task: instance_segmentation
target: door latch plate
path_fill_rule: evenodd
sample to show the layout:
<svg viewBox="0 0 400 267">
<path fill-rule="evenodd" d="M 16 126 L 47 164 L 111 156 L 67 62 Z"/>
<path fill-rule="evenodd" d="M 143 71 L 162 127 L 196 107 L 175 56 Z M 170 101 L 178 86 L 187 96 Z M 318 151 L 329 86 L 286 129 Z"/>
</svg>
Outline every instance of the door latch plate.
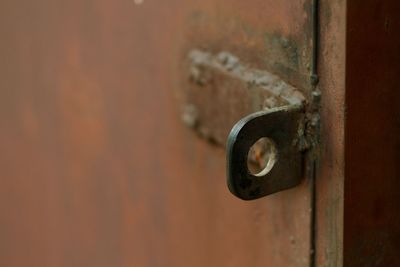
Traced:
<svg viewBox="0 0 400 267">
<path fill-rule="evenodd" d="M 244 200 L 251 200 L 263 197 L 279 191 L 291 188 L 299 184 L 302 179 L 302 159 L 301 144 L 303 136 L 304 115 L 303 106 L 300 104 L 280 107 L 258 112 L 248 115 L 235 124 L 229 135 L 227 143 L 227 181 L 229 190 L 236 196 Z M 275 152 L 273 166 L 269 166 L 267 171 L 256 174 L 251 173 L 248 166 L 248 157 L 249 151 L 253 144 L 263 137 L 269 138 L 276 147 Z"/>
</svg>

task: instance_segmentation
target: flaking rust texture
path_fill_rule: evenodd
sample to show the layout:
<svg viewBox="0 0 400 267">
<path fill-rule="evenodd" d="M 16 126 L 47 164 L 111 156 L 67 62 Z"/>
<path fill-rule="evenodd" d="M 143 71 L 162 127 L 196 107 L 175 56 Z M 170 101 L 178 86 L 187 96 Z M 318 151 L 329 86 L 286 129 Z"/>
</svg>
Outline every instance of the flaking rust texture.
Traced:
<svg viewBox="0 0 400 267">
<path fill-rule="evenodd" d="M 239 58 L 228 52 L 224 51 L 214 54 L 200 50 L 195 49 L 190 51 L 187 57 L 187 66 L 185 90 L 183 94 L 182 118 L 185 124 L 197 130 L 200 135 L 217 144 L 223 145 L 232 126 L 241 118 L 251 113 L 265 109 L 290 105 L 300 104 L 306 99 L 301 92 L 281 79 L 277 76 L 267 71 L 255 69 L 240 61 Z"/>
</svg>

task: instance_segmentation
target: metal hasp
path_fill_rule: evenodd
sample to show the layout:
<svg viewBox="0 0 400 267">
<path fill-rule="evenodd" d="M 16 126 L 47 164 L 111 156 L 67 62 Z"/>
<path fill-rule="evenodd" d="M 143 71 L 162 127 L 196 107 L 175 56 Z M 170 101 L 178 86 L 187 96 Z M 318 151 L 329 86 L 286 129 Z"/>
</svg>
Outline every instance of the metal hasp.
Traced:
<svg viewBox="0 0 400 267">
<path fill-rule="evenodd" d="M 263 197 L 298 185 L 302 179 L 302 157 L 301 146 L 303 135 L 304 115 L 303 106 L 300 104 L 280 107 L 254 113 L 242 119 L 234 126 L 229 135 L 227 143 L 227 181 L 229 189 L 234 195 L 243 200 L 251 200 Z M 269 138 L 275 146 L 274 162 L 270 162 L 268 165 L 274 164 L 258 174 L 252 174 L 249 169 L 248 164 L 248 157 L 249 151 L 253 144 L 263 137 Z"/>
</svg>

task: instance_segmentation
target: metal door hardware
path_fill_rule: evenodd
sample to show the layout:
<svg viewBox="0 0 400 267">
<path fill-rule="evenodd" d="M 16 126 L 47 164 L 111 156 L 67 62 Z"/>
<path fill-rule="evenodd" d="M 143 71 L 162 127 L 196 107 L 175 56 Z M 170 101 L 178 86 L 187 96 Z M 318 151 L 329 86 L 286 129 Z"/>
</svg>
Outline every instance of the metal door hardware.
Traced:
<svg viewBox="0 0 400 267">
<path fill-rule="evenodd" d="M 204 50 L 194 49 L 188 53 L 187 77 L 184 89 L 179 95 L 183 101 L 183 121 L 203 137 L 215 144 L 223 144 L 228 136 L 227 149 L 227 165 L 228 185 L 231 192 L 241 199 L 249 200 L 258 198 L 296 186 L 301 182 L 302 174 L 302 151 L 311 143 L 304 136 L 306 121 L 306 114 L 310 114 L 312 103 L 307 103 L 307 113 L 304 109 L 306 99 L 302 91 L 291 85 L 280 77 L 264 69 L 257 69 L 244 62 L 238 57 L 226 51 L 222 51 L 215 54 Z M 269 138 L 266 144 L 271 153 L 262 153 L 266 164 L 265 168 L 258 172 L 254 172 L 248 165 L 249 151 L 258 140 L 264 137 Z M 242 118 L 233 128 L 229 135 L 230 127 Z M 247 113 L 252 115 L 243 118 Z M 307 122 L 312 120 L 307 116 Z"/>
<path fill-rule="evenodd" d="M 304 118 L 303 106 L 300 104 L 280 107 L 254 113 L 242 119 L 234 126 L 229 135 L 227 143 L 227 181 L 229 189 L 234 195 L 244 200 L 250 200 L 255 199 L 296 186 L 301 182 L 302 176 L 302 145 Z M 252 173 L 249 168 L 248 164 L 249 150 L 257 140 L 266 137 L 271 141 L 271 145 L 276 148 L 271 150 L 265 168 L 257 174 Z"/>
</svg>

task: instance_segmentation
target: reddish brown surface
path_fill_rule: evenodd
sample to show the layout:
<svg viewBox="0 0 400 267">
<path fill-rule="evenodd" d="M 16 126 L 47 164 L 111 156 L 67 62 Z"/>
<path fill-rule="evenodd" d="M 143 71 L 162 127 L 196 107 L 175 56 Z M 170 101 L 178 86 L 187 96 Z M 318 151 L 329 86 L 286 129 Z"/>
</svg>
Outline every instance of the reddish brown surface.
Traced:
<svg viewBox="0 0 400 267">
<path fill-rule="evenodd" d="M 303 25 L 308 18 L 302 2 L 254 0 L 250 2 L 241 0 L 219 1 L 145 1 L 140 7 L 130 0 L 108 1 L 104 0 L 24 1 L 2 0 L 0 4 L 0 170 L 0 266 L 224 266 L 308 266 L 309 239 L 309 193 L 306 185 L 254 202 L 243 202 L 230 195 L 225 185 L 224 152 L 211 146 L 181 124 L 172 92 L 180 85 L 179 64 L 188 47 L 202 45 L 215 49 L 240 47 L 236 53 L 249 62 L 269 55 L 249 53 L 256 42 L 259 48 L 263 41 L 264 32 L 291 35 L 300 48 L 301 55 L 308 53 Z M 304 58 L 299 66 L 285 58 L 285 52 L 265 65 L 282 64 L 295 72 L 276 70 L 295 83 L 303 84 Z M 199 13 L 209 15 L 202 23 L 189 24 L 192 17 Z M 204 33 L 196 35 L 196 28 Z"/>
<path fill-rule="evenodd" d="M 346 100 L 347 104 L 346 143 L 346 167 L 344 217 L 344 265 L 353 267 L 362 266 L 400 266 L 400 215 L 399 211 L 400 199 L 399 191 L 400 187 L 400 93 L 399 88 L 400 58 L 400 2 L 395 0 L 370 0 L 368 1 L 349 1 L 348 7 L 347 62 Z"/>
</svg>

